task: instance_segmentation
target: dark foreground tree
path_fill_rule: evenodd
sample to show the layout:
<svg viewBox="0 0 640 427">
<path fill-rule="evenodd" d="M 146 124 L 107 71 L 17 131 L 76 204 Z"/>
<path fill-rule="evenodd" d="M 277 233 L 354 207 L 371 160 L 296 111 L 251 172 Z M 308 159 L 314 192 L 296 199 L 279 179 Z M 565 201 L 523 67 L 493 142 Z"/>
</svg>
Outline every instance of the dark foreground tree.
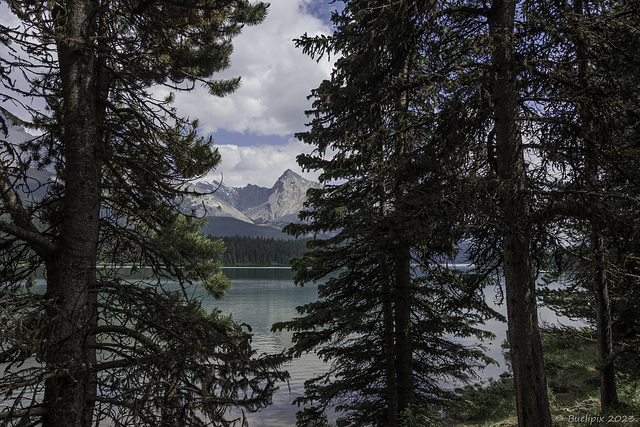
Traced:
<svg viewBox="0 0 640 427">
<path fill-rule="evenodd" d="M 498 211 L 502 237 L 502 263 L 504 274 L 508 320 L 508 329 L 519 426 L 551 426 L 551 419 L 538 322 L 536 291 L 536 267 L 534 263 L 533 248 L 534 244 L 530 189 L 523 142 L 523 133 L 520 121 L 520 95 L 517 83 L 519 64 L 516 55 L 516 0 L 494 0 L 488 18 L 491 49 L 491 70 L 492 84 L 490 90 L 493 105 L 495 140 L 496 176 L 499 182 L 497 194 L 499 198 Z"/>
<path fill-rule="evenodd" d="M 586 316 L 593 319 L 598 333 L 599 365 L 601 376 L 601 405 L 604 412 L 617 404 L 616 378 L 613 324 L 618 323 L 617 330 L 628 329 L 616 320 L 615 305 L 617 299 L 628 320 L 628 306 L 615 296 L 625 294 L 625 301 L 636 300 L 633 273 L 636 250 L 632 243 L 637 232 L 634 219 L 638 210 L 637 193 L 638 183 L 637 152 L 638 88 L 638 50 L 630 47 L 638 44 L 638 2 L 578 1 L 560 5 L 544 2 L 534 9 L 538 23 L 554 30 L 547 31 L 547 39 L 554 44 L 554 55 L 549 58 L 547 72 L 547 94 L 543 103 L 546 122 L 542 128 L 540 141 L 548 148 L 550 162 L 557 172 L 553 190 L 560 209 L 552 209 L 559 219 L 556 226 L 567 236 L 566 242 L 558 249 L 558 257 L 565 261 L 558 266 L 560 271 L 569 271 L 571 288 L 581 287 L 588 291 L 583 297 L 595 310 L 586 310 Z"/>
<path fill-rule="evenodd" d="M 526 25 L 525 2 L 495 0 L 491 2 L 443 2 L 438 14 L 443 30 L 436 38 L 442 41 L 437 48 L 425 47 L 429 61 L 445 64 L 434 76 L 445 76 L 445 82 L 436 92 L 440 96 L 431 111 L 439 112 L 434 121 L 436 128 L 448 131 L 442 134 L 447 143 L 468 156 L 458 173 L 462 182 L 455 191 L 457 207 L 464 212 L 458 231 L 467 244 L 467 255 L 479 275 L 492 274 L 499 277 L 504 285 L 514 380 L 519 422 L 523 425 L 547 425 L 551 423 L 538 323 L 536 292 L 539 242 L 545 238 L 545 225 L 538 221 L 535 191 L 539 182 L 540 168 L 527 158 L 532 153 L 528 143 L 531 116 L 526 108 L 529 77 L 527 65 L 536 40 L 535 29 Z M 434 82 L 433 78 L 421 80 L 427 87 Z"/>
<path fill-rule="evenodd" d="M 0 392 L 5 403 L 0 422 L 7 425 L 88 426 L 103 422 L 113 425 L 223 425 L 234 419 L 233 407 L 256 410 L 268 404 L 278 381 L 287 378 L 279 369 L 283 356 L 256 356 L 250 345 L 250 336 L 229 318 L 200 309 L 198 288 L 219 297 L 229 284 L 217 269 L 222 247 L 200 235 L 197 222 L 177 210 L 187 181 L 206 173 L 220 161 L 210 139 L 197 137 L 197 123 L 178 117 L 170 104 L 171 96 L 160 100 L 149 93 L 154 84 L 177 90 L 191 90 L 200 81 L 215 95 L 224 95 L 238 86 L 238 80 L 214 81 L 211 76 L 228 65 L 232 39 L 244 24 L 256 24 L 265 17 L 266 5 L 238 0 L 118 1 L 71 0 L 62 2 L 10 1 L 7 6 L 23 22 L 19 28 L 2 28 L 2 40 L 9 54 L 2 58 L 5 111 L 15 108 L 28 116 L 23 123 L 43 133 L 25 142 L 3 138 L 0 177 L 2 219 L 0 225 L 2 334 L 0 361 L 5 372 L 0 382 Z M 29 287 L 31 276 L 43 266 L 47 283 L 44 293 L 37 294 Z M 151 280 L 138 280 L 117 270 L 124 264 L 134 269 L 149 266 Z M 31 100 L 48 107 L 44 112 L 31 107 Z M 25 80 L 11 80 L 19 73 Z"/>
<path fill-rule="evenodd" d="M 472 173 L 466 149 L 448 143 L 447 136 L 451 129 L 437 127 L 437 101 L 450 79 L 452 56 L 439 61 L 441 49 L 457 50 L 441 41 L 446 28 L 438 23 L 437 12 L 429 2 L 400 1 L 393 2 L 348 1 L 343 11 L 332 17 L 337 29 L 330 37 L 303 37 L 298 44 L 314 57 L 329 53 L 340 55 L 331 78 L 313 91 L 314 107 L 309 131 L 298 136 L 305 142 L 316 147 L 313 154 L 297 158 L 303 168 L 322 171 L 323 189 L 310 190 L 307 209 L 301 216 L 310 223 L 289 226 L 289 231 L 300 235 L 334 233 L 334 237 L 310 241 L 309 252 L 294 263 L 298 285 L 330 278 L 319 286 L 319 301 L 297 308 L 302 317 L 274 326 L 294 331 L 294 355 L 314 351 L 332 365 L 327 374 L 306 381 L 305 394 L 297 402 L 311 405 L 298 414 L 300 424 L 317 422 L 329 406 L 343 412 L 352 425 L 396 426 L 411 415 L 428 425 L 431 416 L 454 395 L 444 386 L 447 380 L 466 381 L 474 376 L 475 368 L 488 363 L 479 347 L 461 344 L 459 337 L 489 337 L 477 326 L 493 314 L 484 304 L 481 284 L 485 277 L 455 270 L 450 265 L 456 253 L 455 246 L 463 234 L 464 213 L 458 209 L 465 169 Z"/>
<path fill-rule="evenodd" d="M 335 273 L 321 289 L 322 301 L 301 308 L 302 317 L 282 326 L 295 331 L 296 352 L 314 349 L 334 363 L 331 375 L 308 382 L 304 401 L 320 403 L 302 416 L 311 420 L 331 404 L 340 405 L 355 423 L 395 425 L 398 415 L 415 403 L 427 406 L 434 401 L 422 399 L 418 369 L 433 361 L 415 340 L 433 333 L 406 321 L 407 306 L 419 320 L 439 312 L 423 302 L 455 304 L 451 294 L 438 299 L 429 283 L 457 283 L 450 276 L 431 276 L 428 267 L 452 253 L 449 245 L 467 237 L 479 277 L 496 270 L 504 279 L 519 424 L 527 426 L 551 425 L 537 314 L 536 283 L 540 270 L 548 267 L 547 250 L 578 242 L 585 280 L 599 313 L 603 408 L 616 403 L 611 338 L 616 316 L 608 323 L 607 295 L 611 289 L 634 296 L 621 306 L 619 329 L 627 331 L 629 345 L 634 345 L 635 326 L 631 308 L 636 297 L 623 286 L 633 286 L 637 259 L 633 240 L 637 232 L 637 91 L 637 2 L 538 2 L 499 0 L 488 2 L 447 2 L 435 4 L 416 1 L 385 3 L 350 1 L 334 19 L 338 31 L 332 36 L 299 41 L 311 54 L 340 53 L 332 78 L 315 90 L 312 129 L 299 137 L 318 147 L 314 155 L 299 158 L 304 167 L 324 170 L 325 189 L 311 192 L 308 217 L 312 224 L 290 227 L 294 233 L 336 232 L 335 238 L 313 241 L 310 253 L 297 262 L 301 284 Z M 384 350 L 373 354 L 371 342 Z"/>
</svg>

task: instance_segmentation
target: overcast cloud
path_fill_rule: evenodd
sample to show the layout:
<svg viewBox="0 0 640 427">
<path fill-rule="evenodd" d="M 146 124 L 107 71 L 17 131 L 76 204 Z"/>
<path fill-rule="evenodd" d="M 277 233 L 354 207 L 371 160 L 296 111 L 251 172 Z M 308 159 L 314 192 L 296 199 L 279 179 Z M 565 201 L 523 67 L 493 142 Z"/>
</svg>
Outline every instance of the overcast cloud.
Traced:
<svg viewBox="0 0 640 427">
<path fill-rule="evenodd" d="M 234 40 L 234 52 L 231 58 L 231 68 L 215 78 L 241 76 L 242 86 L 234 93 L 223 98 L 211 97 L 203 87 L 191 93 L 176 94 L 176 106 L 182 115 L 199 118 L 202 134 L 212 134 L 222 155 L 222 164 L 208 178 L 219 180 L 221 172 L 226 184 L 232 186 L 243 186 L 249 183 L 270 188 L 279 176 L 287 169 L 302 173 L 295 160 L 296 156 L 311 149 L 293 138 L 293 134 L 304 130 L 307 118 L 303 112 L 311 107 L 310 102 L 306 99 L 310 92 L 329 76 L 332 65 L 326 59 L 318 62 L 303 54 L 294 44 L 293 39 L 298 38 L 306 32 L 310 35 L 329 34 L 331 30 L 328 14 L 332 7 L 327 0 L 271 0 L 268 16 L 262 24 L 244 29 L 242 34 Z M 304 174 L 307 179 L 317 179 L 317 174 Z"/>
<path fill-rule="evenodd" d="M 294 159 L 299 153 L 311 151 L 312 147 L 306 146 L 293 138 L 293 134 L 304 130 L 307 119 L 304 113 L 312 105 L 306 98 L 313 89 L 329 76 L 332 66 L 326 59 L 318 62 L 303 54 L 301 50 L 296 48 L 293 39 L 298 38 L 305 33 L 312 35 L 332 33 L 329 18 L 330 11 L 337 7 L 328 0 L 271 0 L 267 18 L 261 25 L 244 28 L 242 34 L 233 40 L 234 50 L 231 59 L 231 68 L 214 77 L 218 79 L 241 76 L 241 87 L 234 93 L 222 98 L 213 97 L 203 88 L 198 88 L 192 92 L 176 94 L 175 105 L 180 115 L 199 119 L 202 135 L 212 135 L 222 155 L 222 164 L 207 178 L 219 180 L 222 172 L 225 183 L 232 186 L 243 186 L 249 183 L 269 187 L 287 168 L 302 174 Z M 8 19 L 17 20 L 8 12 L 0 21 L 6 24 Z M 317 179 L 317 174 L 303 174 L 307 179 Z M 167 90 L 157 89 L 156 96 L 166 94 Z M 6 7 L 0 4 L 0 11 L 6 11 Z"/>
<path fill-rule="evenodd" d="M 310 91 L 329 75 L 332 66 L 326 61 L 317 62 L 296 49 L 293 40 L 306 32 L 310 35 L 329 33 L 330 29 L 327 23 L 307 12 L 307 5 L 312 0 L 276 0 L 271 2 L 267 18 L 262 24 L 244 29 L 241 35 L 233 40 L 234 50 L 231 59 L 231 68 L 220 74 L 220 78 L 240 76 L 242 80 L 241 87 L 234 93 L 223 98 L 210 96 L 203 87 L 191 93 L 177 94 L 176 105 L 183 114 L 200 119 L 203 132 L 207 134 L 222 130 L 252 134 L 260 136 L 267 135 L 287 136 L 302 129 L 306 119 L 303 111 L 311 105 L 306 99 Z M 315 0 L 317 4 L 326 0 Z"/>
<path fill-rule="evenodd" d="M 249 183 L 267 188 L 271 188 L 279 177 L 288 169 L 292 170 L 308 179 L 317 180 L 318 173 L 303 173 L 295 161 L 296 156 L 303 152 L 310 153 L 313 148 L 302 143 L 294 138 L 290 138 L 287 144 L 242 146 L 230 144 L 216 145 L 222 156 L 222 165 L 205 177 L 205 181 L 222 181 L 225 185 L 233 187 L 243 187 Z"/>
</svg>

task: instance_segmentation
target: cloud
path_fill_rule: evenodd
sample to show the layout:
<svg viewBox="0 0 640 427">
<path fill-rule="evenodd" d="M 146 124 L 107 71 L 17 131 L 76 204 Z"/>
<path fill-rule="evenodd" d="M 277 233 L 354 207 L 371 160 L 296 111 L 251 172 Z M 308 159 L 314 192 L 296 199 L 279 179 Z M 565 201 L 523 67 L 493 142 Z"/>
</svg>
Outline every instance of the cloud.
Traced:
<svg viewBox="0 0 640 427">
<path fill-rule="evenodd" d="M 293 40 L 306 33 L 311 36 L 333 32 L 328 20 L 329 12 L 337 7 L 328 0 L 270 0 L 269 14 L 262 24 L 244 28 L 242 34 L 233 40 L 234 49 L 230 69 L 215 75 L 214 79 L 242 77 L 241 87 L 234 93 L 222 98 L 213 97 L 202 87 L 190 92 L 176 92 L 174 105 L 179 115 L 199 119 L 201 135 L 213 134 L 222 155 L 222 165 L 208 176 L 207 180 L 219 180 L 222 172 L 225 184 L 232 186 L 243 186 L 249 183 L 270 188 L 286 169 L 291 169 L 309 179 L 317 180 L 317 174 L 303 174 L 294 159 L 302 152 L 310 152 L 312 148 L 292 138 L 292 134 L 305 130 L 305 125 L 309 120 L 303 112 L 312 106 L 306 98 L 314 88 L 330 75 L 333 63 L 324 59 L 318 63 L 297 49 Z M 168 94 L 168 88 L 156 87 L 151 91 L 161 99 Z M 0 22 L 9 23 L 2 12 L 6 8 L 0 0 Z"/>
<path fill-rule="evenodd" d="M 211 97 L 202 87 L 190 93 L 177 93 L 176 106 L 182 115 L 199 119 L 203 133 L 208 134 L 221 130 L 262 136 L 269 135 L 289 136 L 295 132 L 302 131 L 307 120 L 304 111 L 310 109 L 310 102 L 306 98 L 321 81 L 329 76 L 332 64 L 325 60 L 317 62 L 295 47 L 293 40 L 306 33 L 310 35 L 329 34 L 331 29 L 327 21 L 313 15 L 311 4 L 318 0 L 272 0 L 266 20 L 260 25 L 244 28 L 243 33 L 234 40 L 234 52 L 231 58 L 231 67 L 214 78 L 227 78 L 240 76 L 242 80 L 241 87 L 234 93 L 222 98 Z"/>
<path fill-rule="evenodd" d="M 220 166 L 203 179 L 207 181 L 223 181 L 225 185 L 233 187 L 242 187 L 248 184 L 258 185 L 264 187 L 271 188 L 279 177 L 288 169 L 290 169 L 308 179 L 317 181 L 318 172 L 304 173 L 295 161 L 297 155 L 301 153 L 309 153 L 314 148 L 301 142 L 294 138 L 290 138 L 286 144 L 278 145 L 267 145 L 241 146 L 230 144 L 215 145 L 220 152 L 222 159 Z"/>
</svg>

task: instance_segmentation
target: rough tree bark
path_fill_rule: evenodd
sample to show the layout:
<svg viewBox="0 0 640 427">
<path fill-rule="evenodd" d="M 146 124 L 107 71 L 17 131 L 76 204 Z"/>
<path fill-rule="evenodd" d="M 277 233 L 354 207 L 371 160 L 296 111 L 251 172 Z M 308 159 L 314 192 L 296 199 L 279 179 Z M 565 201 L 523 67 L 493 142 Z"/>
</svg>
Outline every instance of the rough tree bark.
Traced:
<svg viewBox="0 0 640 427">
<path fill-rule="evenodd" d="M 72 0 L 56 5 L 53 15 L 57 39 L 58 60 L 62 85 L 65 171 L 64 175 L 65 185 L 64 204 L 60 236 L 53 256 L 46 260 L 47 284 L 47 296 L 51 302 L 47 314 L 50 320 L 49 340 L 53 344 L 46 354 L 46 363 L 56 369 L 59 375 L 46 381 L 43 427 L 73 427 L 90 425 L 92 410 L 86 409 L 86 397 L 95 394 L 95 383 L 91 380 L 90 361 L 95 360 L 94 349 L 89 348 L 87 341 L 94 316 L 90 307 L 90 289 L 95 283 L 100 205 L 100 165 L 95 103 L 94 36 L 93 20 L 99 3 L 89 0 Z"/>
<path fill-rule="evenodd" d="M 389 261 L 387 256 L 383 255 L 380 262 L 381 266 L 381 275 L 383 279 L 382 285 L 384 338 L 385 370 L 387 406 L 387 412 L 388 416 L 387 423 L 388 427 L 396 427 L 398 423 L 397 417 L 398 409 L 395 357 L 395 332 L 393 310 L 393 291 L 391 288 L 389 266 Z"/>
<path fill-rule="evenodd" d="M 408 230 L 395 230 L 400 235 L 394 240 L 397 245 L 394 258 L 395 272 L 395 296 L 394 300 L 395 310 L 396 360 L 396 371 L 399 414 L 415 403 L 414 376 L 411 315 L 413 306 L 413 296 L 411 270 L 411 244 L 403 234 Z M 409 139 L 402 115 L 407 113 L 409 103 L 407 90 L 401 90 L 397 100 L 397 108 L 399 115 L 394 119 L 395 131 L 398 135 L 394 147 L 396 162 L 409 162 Z M 408 195 L 406 177 L 398 173 L 407 166 L 402 164 L 392 170 L 395 175 L 396 187 L 394 191 L 398 212 L 395 214 L 403 214 L 403 205 Z M 409 78 L 409 68 L 410 54 L 401 44 L 396 57 L 398 84 L 403 85 Z M 409 10 L 410 2 L 405 2 L 398 6 L 401 20 L 408 19 L 410 15 Z"/>
<path fill-rule="evenodd" d="M 398 410 L 400 414 L 415 402 L 413 370 L 413 359 L 411 327 L 412 296 L 410 262 L 410 248 L 408 243 L 402 241 L 395 255 L 395 279 L 396 283 L 395 296 L 396 356 L 396 368 L 398 403 Z"/>
<path fill-rule="evenodd" d="M 394 290 L 391 280 L 390 257 L 385 251 L 381 251 L 379 257 L 382 282 L 383 331 L 384 337 L 385 371 L 387 406 L 387 425 L 390 427 L 397 427 L 398 423 L 398 397 L 397 386 L 395 332 L 396 328 L 394 320 Z M 380 216 L 383 221 L 388 215 L 387 198 L 384 181 L 379 177 L 380 193 Z M 382 145 L 379 150 L 382 151 Z"/>
<path fill-rule="evenodd" d="M 551 420 L 536 306 L 534 267 L 532 261 L 532 237 L 529 222 L 529 201 L 526 194 L 527 184 L 526 168 L 523 153 L 521 130 L 518 120 L 518 96 L 516 87 L 514 33 L 515 0 L 495 0 L 488 19 L 492 44 L 492 58 L 494 75 L 492 99 L 494 103 L 496 151 L 501 200 L 500 208 L 503 231 L 503 260 L 507 305 L 509 336 L 519 425 L 525 427 L 551 426 Z"/>
<path fill-rule="evenodd" d="M 598 152 L 597 143 L 602 143 L 606 136 L 602 129 L 597 129 L 593 109 L 581 102 L 586 98 L 580 97 L 577 107 L 581 122 L 580 128 L 585 132 L 585 167 L 588 190 L 595 194 L 588 199 L 589 213 L 589 239 L 591 254 L 591 263 L 592 289 L 595 301 L 598 349 L 600 376 L 601 408 L 603 412 L 618 405 L 618 399 L 615 376 L 611 306 L 605 262 L 605 248 L 601 222 L 596 212 L 603 202 L 596 194 L 600 191 L 599 176 L 600 172 L 597 160 Z M 592 85 L 588 82 L 589 60 L 583 41 L 578 37 L 576 41 L 576 49 L 578 70 L 579 86 L 586 89 Z M 573 6 L 574 13 L 579 16 L 584 16 L 584 4 L 582 0 L 576 0 Z"/>
<path fill-rule="evenodd" d="M 605 265 L 604 248 L 603 238 L 599 233 L 596 226 L 592 225 L 592 229 L 590 237 L 593 257 L 592 269 L 596 308 L 596 322 L 598 337 L 598 349 L 600 376 L 601 408 L 603 412 L 619 405 L 615 376 L 612 323 L 610 301 Z"/>
</svg>

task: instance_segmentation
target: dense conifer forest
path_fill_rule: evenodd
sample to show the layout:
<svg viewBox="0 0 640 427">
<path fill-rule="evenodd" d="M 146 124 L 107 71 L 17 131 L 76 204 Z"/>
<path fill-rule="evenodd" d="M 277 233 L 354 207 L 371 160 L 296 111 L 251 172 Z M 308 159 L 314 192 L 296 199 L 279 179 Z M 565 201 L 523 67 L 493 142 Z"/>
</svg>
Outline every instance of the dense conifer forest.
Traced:
<svg viewBox="0 0 640 427">
<path fill-rule="evenodd" d="M 224 266 L 289 266 L 292 258 L 301 257 L 306 251 L 307 239 L 292 240 L 288 240 L 260 237 L 238 236 L 227 236 L 221 238 L 224 242 L 226 250 L 222 261 Z"/>
</svg>

